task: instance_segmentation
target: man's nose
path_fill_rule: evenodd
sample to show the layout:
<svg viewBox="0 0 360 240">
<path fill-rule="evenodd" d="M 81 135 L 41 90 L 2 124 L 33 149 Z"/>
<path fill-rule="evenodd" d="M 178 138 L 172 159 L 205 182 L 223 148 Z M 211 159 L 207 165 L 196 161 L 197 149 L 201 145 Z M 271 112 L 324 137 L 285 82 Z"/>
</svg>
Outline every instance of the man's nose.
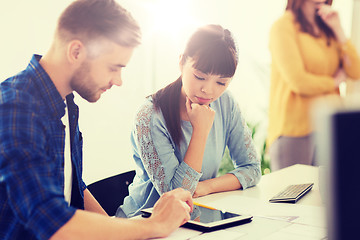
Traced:
<svg viewBox="0 0 360 240">
<path fill-rule="evenodd" d="M 121 73 L 119 74 L 115 77 L 112 79 L 112 84 L 117 86 L 121 86 L 123 82 L 122 83 L 122 78 Z"/>
</svg>

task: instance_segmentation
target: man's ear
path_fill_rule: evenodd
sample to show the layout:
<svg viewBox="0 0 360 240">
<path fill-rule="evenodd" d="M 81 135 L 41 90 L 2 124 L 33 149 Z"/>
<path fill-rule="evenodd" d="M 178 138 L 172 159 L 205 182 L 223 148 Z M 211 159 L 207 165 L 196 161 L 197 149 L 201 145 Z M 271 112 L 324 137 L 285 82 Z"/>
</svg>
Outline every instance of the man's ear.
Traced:
<svg viewBox="0 0 360 240">
<path fill-rule="evenodd" d="M 73 64 L 81 63 L 85 58 L 86 56 L 86 49 L 84 45 L 81 41 L 77 40 L 73 40 L 68 44 L 67 53 L 67 58 L 70 63 Z"/>
</svg>

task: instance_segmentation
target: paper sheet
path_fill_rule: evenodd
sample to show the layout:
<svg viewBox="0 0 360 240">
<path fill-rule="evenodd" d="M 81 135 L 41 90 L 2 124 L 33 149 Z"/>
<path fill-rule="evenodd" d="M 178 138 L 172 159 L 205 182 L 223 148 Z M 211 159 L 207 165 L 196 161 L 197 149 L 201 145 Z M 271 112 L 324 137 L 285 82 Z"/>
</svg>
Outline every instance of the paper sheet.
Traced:
<svg viewBox="0 0 360 240">
<path fill-rule="evenodd" d="M 157 238 L 155 239 L 162 240 L 164 239 L 169 240 L 179 240 L 194 239 L 192 238 L 200 235 L 203 233 L 198 231 L 185 228 L 181 228 L 183 227 L 180 228 L 176 230 L 171 234 L 168 237 L 164 238 Z"/>
<path fill-rule="evenodd" d="M 217 240 L 221 239 L 226 240 L 233 240 L 238 239 L 247 234 L 239 232 L 223 230 L 218 230 L 220 231 L 208 232 L 210 233 L 205 233 L 190 239 L 193 240 Z"/>
<path fill-rule="evenodd" d="M 213 201 L 207 205 L 223 210 L 230 211 L 242 214 L 249 214 L 254 216 L 258 216 L 270 218 L 280 220 L 304 224 L 313 226 L 322 227 L 326 227 L 325 212 L 324 207 L 311 206 L 294 204 L 282 203 L 274 203 L 264 202 L 258 199 L 246 197 L 238 196 L 234 196 L 231 198 L 227 198 Z M 226 209 L 222 208 L 227 205 Z"/>
<path fill-rule="evenodd" d="M 283 240 L 281 239 L 288 240 L 319 240 L 326 239 L 326 229 L 324 228 L 308 226 L 308 225 L 295 224 L 291 224 L 291 225 L 273 233 L 268 236 L 267 235 L 264 239 L 263 237 L 262 240 Z"/>
<path fill-rule="evenodd" d="M 227 240 L 236 239 L 253 240 L 257 239 L 266 240 L 301 240 L 305 239 L 309 240 L 316 239 L 318 240 L 326 238 L 325 217 L 325 211 L 323 207 L 281 203 L 272 203 L 264 202 L 258 199 L 239 196 L 232 196 L 234 197 L 207 202 L 207 205 L 223 210 L 244 214 L 249 214 L 254 216 L 252 222 L 245 224 L 209 233 L 203 233 L 193 230 L 182 228 L 177 230 L 166 239 L 179 240 L 214 240 L 222 239 Z M 227 206 L 225 210 L 222 206 Z"/>
</svg>

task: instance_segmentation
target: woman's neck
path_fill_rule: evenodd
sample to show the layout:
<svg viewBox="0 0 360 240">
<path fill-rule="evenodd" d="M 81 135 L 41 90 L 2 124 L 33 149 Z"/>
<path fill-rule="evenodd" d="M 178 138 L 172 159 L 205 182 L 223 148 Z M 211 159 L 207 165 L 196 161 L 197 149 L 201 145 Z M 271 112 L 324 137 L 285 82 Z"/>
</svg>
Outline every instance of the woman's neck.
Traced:
<svg viewBox="0 0 360 240">
<path fill-rule="evenodd" d="M 180 116 L 181 120 L 188 121 L 189 121 L 189 118 L 187 114 L 186 105 L 186 95 L 183 89 L 183 87 L 181 87 L 180 99 L 179 104 Z"/>
</svg>

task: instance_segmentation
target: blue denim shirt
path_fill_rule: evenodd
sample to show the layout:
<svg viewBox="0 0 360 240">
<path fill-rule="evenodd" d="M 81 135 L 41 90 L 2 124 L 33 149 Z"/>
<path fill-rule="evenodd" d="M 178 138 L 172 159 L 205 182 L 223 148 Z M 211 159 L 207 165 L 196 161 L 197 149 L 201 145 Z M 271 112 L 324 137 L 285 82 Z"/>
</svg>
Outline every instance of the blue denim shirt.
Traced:
<svg viewBox="0 0 360 240">
<path fill-rule="evenodd" d="M 2 82 L 0 86 L 0 239 L 48 239 L 73 216 L 77 208 L 84 209 L 83 192 L 86 187 L 82 180 L 82 138 L 78 126 L 78 109 L 73 100 L 74 96 L 70 94 L 66 99 L 68 105 L 71 143 L 71 153 L 73 169 L 73 189 L 71 207 L 64 199 L 64 160 L 65 128 L 60 119 L 65 113 L 65 103 L 48 75 L 38 62 L 42 56 L 34 55 L 26 70 Z"/>
<path fill-rule="evenodd" d="M 190 122 L 186 121 L 182 121 L 182 131 L 184 138 L 184 143 L 179 147 L 175 145 L 166 126 L 164 118 L 160 111 L 155 110 L 151 98 L 147 99 L 145 104 L 139 110 L 136 117 L 134 129 L 131 135 L 131 139 L 133 148 L 133 155 L 136 165 L 136 175 L 133 182 L 129 187 L 129 195 L 124 200 L 124 204 L 118 209 L 117 216 L 125 216 L 130 217 L 138 214 L 141 209 L 153 206 L 161 194 L 179 187 L 189 190 L 193 194 L 199 181 L 215 178 L 218 172 L 225 149 L 228 147 L 235 169 L 229 173 L 237 177 L 243 189 L 253 186 L 260 180 L 261 176 L 260 160 L 254 146 L 250 130 L 247 126 L 236 101 L 229 91 L 225 91 L 220 98 L 210 104 L 216 113 L 212 128 L 207 139 L 202 166 L 202 172 L 200 173 L 193 169 L 183 161 L 192 135 L 192 126 Z"/>
</svg>

